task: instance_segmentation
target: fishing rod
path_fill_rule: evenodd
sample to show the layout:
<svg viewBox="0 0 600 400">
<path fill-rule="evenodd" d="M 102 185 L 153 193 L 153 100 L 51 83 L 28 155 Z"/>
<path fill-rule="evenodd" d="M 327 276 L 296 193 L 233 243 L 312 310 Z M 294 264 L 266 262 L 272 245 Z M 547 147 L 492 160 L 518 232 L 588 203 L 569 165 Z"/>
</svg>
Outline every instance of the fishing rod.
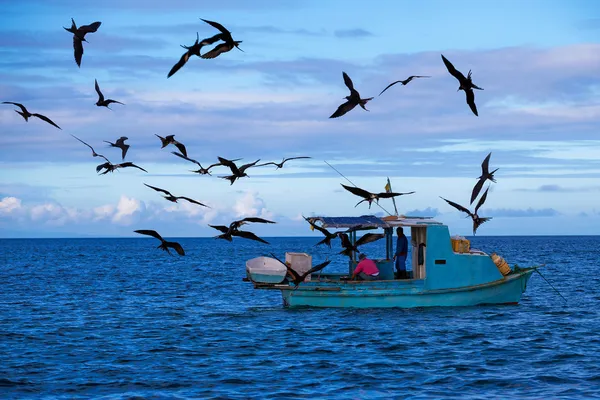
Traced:
<svg viewBox="0 0 600 400">
<path fill-rule="evenodd" d="M 349 182 L 349 183 L 358 188 L 358 186 L 351 181 L 339 171 L 334 167 L 326 161 L 324 159 L 324 162 L 334 170 L 341 176 Z M 378 206 L 389 215 L 393 215 L 382 206 L 377 202 L 376 203 L 377 207 Z"/>
<path fill-rule="evenodd" d="M 541 273 L 538 269 L 540 267 L 545 266 L 545 264 L 543 264 L 536 267 L 533 267 L 533 268 L 548 284 L 552 289 L 554 289 L 565 302 L 566 304 L 567 300 L 564 297 Z"/>
</svg>

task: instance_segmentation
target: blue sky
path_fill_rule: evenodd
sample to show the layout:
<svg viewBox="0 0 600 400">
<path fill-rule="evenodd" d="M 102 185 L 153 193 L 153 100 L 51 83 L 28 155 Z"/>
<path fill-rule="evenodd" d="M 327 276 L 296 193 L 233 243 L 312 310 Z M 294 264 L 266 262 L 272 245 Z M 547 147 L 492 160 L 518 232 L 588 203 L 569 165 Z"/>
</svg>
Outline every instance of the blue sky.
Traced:
<svg viewBox="0 0 600 400">
<path fill-rule="evenodd" d="M 365 1 L 172 1 L 107 0 L 96 4 L 63 0 L 11 2 L 0 0 L 0 101 L 22 102 L 30 111 L 47 115 L 62 127 L 62 131 L 34 118 L 27 123 L 8 105 L 0 106 L 0 237 L 93 236 L 133 236 L 133 229 L 155 229 L 165 236 L 212 236 L 217 232 L 207 226 L 255 214 L 274 219 L 278 224 L 253 228 L 263 236 L 313 235 L 300 215 L 357 215 L 386 212 L 375 206 L 370 210 L 339 185 L 349 183 L 324 162 L 330 163 L 356 185 L 372 191 L 382 191 L 388 175 L 395 191 L 417 191 L 396 201 L 400 213 L 429 215 L 449 225 L 452 233 L 470 235 L 471 221 L 445 203 L 440 196 L 468 206 L 471 190 L 481 172 L 480 163 L 491 150 L 491 167 L 500 169 L 480 214 L 494 218 L 478 230 L 479 235 L 600 234 L 600 5 L 594 1 L 460 1 L 379 1 L 376 7 Z M 219 157 L 279 162 L 283 157 L 312 156 L 310 160 L 291 161 L 282 169 L 258 167 L 233 185 L 220 178 L 229 171 L 216 167 L 213 177 L 191 174 L 192 165 L 162 149 L 156 135 L 174 134 L 204 166 Z M 167 73 L 197 36 L 210 37 L 217 32 L 199 18 L 222 22 L 242 44 L 243 53 L 234 49 L 210 61 L 194 57 L 170 79 Z M 119 162 L 119 149 L 108 149 L 103 141 L 126 135 L 131 146 L 127 158 L 150 172 L 127 169 L 97 177 L 98 159 L 68 134 L 78 136 L 114 162 Z M 472 69 L 474 82 L 485 90 L 475 93 L 479 117 L 472 115 L 456 80 L 446 71 L 439 54 L 444 54 L 463 74 Z M 348 93 L 341 76 L 346 71 L 363 97 L 375 97 L 364 112 L 358 107 L 339 119 L 328 119 Z M 81 69 L 74 62 L 71 35 L 63 29 L 73 17 L 78 25 L 103 21 L 97 32 L 87 36 Z M 209 204 L 211 208 L 168 202 L 142 184 L 154 185 Z M 94 78 L 106 96 L 126 103 L 109 110 L 95 106 Z M 377 94 L 391 82 L 411 75 L 432 75 L 423 79 Z M 393 211 L 391 201 L 382 200 L 383 209 Z"/>
</svg>

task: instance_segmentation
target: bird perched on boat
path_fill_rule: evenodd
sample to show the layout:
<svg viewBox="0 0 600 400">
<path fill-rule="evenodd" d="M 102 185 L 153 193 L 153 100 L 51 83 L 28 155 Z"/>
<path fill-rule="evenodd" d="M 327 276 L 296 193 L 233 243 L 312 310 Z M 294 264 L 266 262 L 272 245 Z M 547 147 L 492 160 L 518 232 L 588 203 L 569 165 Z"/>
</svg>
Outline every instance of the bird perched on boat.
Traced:
<svg viewBox="0 0 600 400">
<path fill-rule="evenodd" d="M 442 197 L 440 197 L 449 204 L 458 210 L 466 213 L 472 218 L 473 222 L 473 235 L 475 235 L 477 230 L 480 225 L 492 219 L 492 217 L 479 217 L 478 212 L 479 208 L 483 205 L 487 197 L 488 189 L 489 191 L 489 185 L 488 187 L 478 202 L 473 213 L 466 208 L 454 202 L 448 200 Z"/>
<path fill-rule="evenodd" d="M 209 24 L 220 31 L 221 33 L 216 35 L 211 38 L 212 42 L 207 44 L 211 44 L 219 40 L 223 40 L 224 43 L 219 44 L 215 48 L 200 56 L 206 59 L 211 59 L 215 58 L 221 54 L 227 52 L 231 50 L 235 47 L 239 50 L 243 52 L 244 51 L 239 48 L 239 44 L 243 41 L 234 41 L 231 35 L 231 32 L 227 30 L 224 26 L 219 23 L 212 21 L 206 20 L 201 18 L 201 20 Z"/>
<path fill-rule="evenodd" d="M 215 238 L 226 240 L 232 242 L 232 236 L 236 236 L 261 242 L 266 244 L 270 244 L 263 239 L 260 238 L 253 233 L 248 231 L 240 231 L 239 227 L 248 223 L 276 223 L 273 221 L 268 220 L 258 217 L 247 217 L 240 220 L 233 221 L 229 226 L 221 225 L 208 225 L 211 227 L 218 230 L 223 233 Z"/>
<path fill-rule="evenodd" d="M 341 116 L 353 109 L 356 105 L 360 105 L 364 110 L 368 111 L 365 106 L 367 102 L 373 99 L 373 97 L 369 98 L 361 99 L 359 92 L 354 89 L 353 83 L 349 76 L 343 71 L 343 78 L 346 85 L 350 91 L 350 95 L 344 98 L 348 100 L 339 106 L 338 109 L 328 118 L 336 118 Z"/>
<path fill-rule="evenodd" d="M 104 158 L 107 162 L 109 161 L 106 157 L 100 154 L 96 153 L 92 146 L 80 139 L 74 135 L 71 134 L 72 138 L 73 137 L 88 147 L 92 150 L 92 156 L 95 157 L 100 157 Z"/>
<path fill-rule="evenodd" d="M 203 175 L 211 175 L 210 173 L 210 169 L 214 167 L 222 165 L 220 162 L 212 164 L 205 168 L 197 161 L 193 159 L 187 157 L 182 154 L 173 151 L 171 153 L 179 157 L 196 164 L 199 166 L 199 169 L 195 171 L 190 171 Z M 236 161 L 238 160 L 234 160 L 232 161 Z"/>
<path fill-rule="evenodd" d="M 368 233 L 364 235 L 356 241 L 353 246 L 350 240 L 347 233 L 338 233 L 341 240 L 341 245 L 344 249 L 338 254 L 343 254 L 351 258 L 353 252 L 359 252 L 358 247 L 381 239 L 385 237 L 385 234 L 380 234 Z"/>
<path fill-rule="evenodd" d="M 332 233 L 330 232 L 326 229 L 322 227 L 317 225 L 309 218 L 303 216 L 304 219 L 310 224 L 312 229 L 315 229 L 325 235 L 325 236 L 326 237 L 316 244 L 314 245 L 317 246 L 323 244 L 327 245 L 330 249 L 331 247 L 331 240 L 337 237 L 339 237 L 338 236 L 340 232 L 336 232 Z"/>
<path fill-rule="evenodd" d="M 146 186 L 156 191 L 161 192 L 165 194 L 164 198 L 169 201 L 176 203 L 178 199 L 183 199 L 188 201 L 189 202 L 202 206 L 210 208 L 204 204 L 190 198 L 182 196 L 174 196 L 168 191 L 167 190 L 152 186 L 144 183 Z"/>
<path fill-rule="evenodd" d="M 274 165 L 278 168 L 275 169 L 278 169 L 283 168 L 284 163 L 290 160 L 297 159 L 308 159 L 312 157 L 305 156 L 301 156 L 299 157 L 295 157 L 285 158 L 279 163 L 273 162 L 269 162 L 262 164 L 256 165 L 257 167 L 262 166 L 270 165 Z"/>
<path fill-rule="evenodd" d="M 221 157 L 217 157 L 221 165 L 229 167 L 233 175 L 226 176 L 221 178 L 229 180 L 231 185 L 239 178 L 248 176 L 245 171 L 249 168 L 256 165 L 260 159 L 259 159 L 252 163 L 245 164 L 239 167 L 231 160 L 225 159 Z"/>
<path fill-rule="evenodd" d="M 180 59 L 171 69 L 168 74 L 168 78 L 174 74 L 182 67 L 187 63 L 189 59 L 192 55 L 196 55 L 198 57 L 202 57 L 200 51 L 203 46 L 212 44 L 217 41 L 221 39 L 220 34 L 218 34 L 210 38 L 205 39 L 200 42 L 198 32 L 197 34 L 197 38 L 194 44 L 191 46 L 179 45 L 187 51 L 182 55 Z"/>
<path fill-rule="evenodd" d="M 125 104 L 116 100 L 108 99 L 105 100 L 104 96 L 100 90 L 97 80 L 95 78 L 95 89 L 98 95 L 98 100 L 96 103 L 97 106 L 103 106 L 109 109 L 111 108 L 107 106 L 112 103 L 115 103 L 123 105 Z"/>
<path fill-rule="evenodd" d="M 133 167 L 137 168 L 145 172 L 147 172 L 146 170 L 138 166 L 131 162 L 127 162 L 118 164 L 113 164 L 109 161 L 107 159 L 107 162 L 99 165 L 96 168 L 96 172 L 100 173 L 99 172 L 103 169 L 105 169 L 106 170 L 100 174 L 102 175 L 107 174 L 108 172 L 112 172 L 111 173 L 120 168 Z"/>
<path fill-rule="evenodd" d="M 187 152 L 185 146 L 181 143 L 174 139 L 174 135 L 167 135 L 166 137 L 162 137 L 156 134 L 155 134 L 161 141 L 161 148 L 163 148 L 170 144 L 171 144 L 175 145 L 184 156 L 187 157 Z"/>
<path fill-rule="evenodd" d="M 152 230 L 135 230 L 134 232 L 139 234 L 148 235 L 160 240 L 161 244 L 157 247 L 165 251 L 170 255 L 172 255 L 168 248 L 174 249 L 180 256 L 184 256 L 185 252 L 181 245 L 177 242 L 173 242 L 164 240 L 156 231 Z"/>
<path fill-rule="evenodd" d="M 383 89 L 379 95 L 379 96 L 389 88 L 394 85 L 398 83 L 401 83 L 402 85 L 406 85 L 412 80 L 415 78 L 430 78 L 430 76 L 409 76 L 407 79 L 403 80 L 399 80 L 394 82 L 390 84 L 384 89 Z"/>
<path fill-rule="evenodd" d="M 355 206 L 355 207 L 366 200 L 369 204 L 369 210 L 373 201 L 375 201 L 378 203 L 380 198 L 390 198 L 398 196 L 411 194 L 415 193 L 414 191 L 410 192 L 402 193 L 389 192 L 373 193 L 357 187 L 352 187 L 342 184 L 341 184 L 346 190 L 360 197 L 363 197 L 363 200 L 359 201 Z"/>
<path fill-rule="evenodd" d="M 17 110 L 13 110 L 16 112 L 24 118 L 27 123 L 30 117 L 36 117 L 62 130 L 59 126 L 47 117 L 41 114 L 35 113 L 30 113 L 22 104 L 13 102 L 1 102 L 4 104 L 11 104 L 16 106 L 20 108 L 21 110 L 22 111 Z"/>
<path fill-rule="evenodd" d="M 479 194 L 482 188 L 482 187 L 486 180 L 490 180 L 492 182 L 496 183 L 493 174 L 500 168 L 496 168 L 493 172 L 489 172 L 489 162 L 491 155 L 491 151 L 486 157 L 481 165 L 482 169 L 482 173 L 480 177 L 478 177 L 478 181 L 473 188 L 470 204 L 472 204 Z"/>
<path fill-rule="evenodd" d="M 71 17 L 72 23 L 70 28 L 62 27 L 67 31 L 73 33 L 73 39 L 74 57 L 78 67 L 80 67 L 82 58 L 84 52 L 82 42 L 88 42 L 85 38 L 87 33 L 93 33 L 97 31 L 101 24 L 101 22 L 97 21 L 91 24 L 87 25 L 83 25 L 78 28 L 75 23 L 74 19 Z"/>
<path fill-rule="evenodd" d="M 471 76 L 471 70 L 470 69 L 466 78 L 460 71 L 456 70 L 452 63 L 450 63 L 442 54 L 441 56 L 444 63 L 449 73 L 453 76 L 459 81 L 460 85 L 457 91 L 464 90 L 466 95 L 466 101 L 475 115 L 478 116 L 477 108 L 476 108 L 473 89 L 484 90 L 473 83 Z"/>
<path fill-rule="evenodd" d="M 123 143 L 129 138 L 122 136 L 113 143 L 108 141 L 104 141 L 104 142 L 109 144 L 111 148 L 112 147 L 120 148 L 122 151 L 122 159 L 123 161 L 130 146 L 130 145 Z"/>
<path fill-rule="evenodd" d="M 292 281 L 296 287 L 305 280 L 306 277 L 316 272 L 320 271 L 330 264 L 331 260 L 328 260 L 315 266 L 311 268 L 307 271 L 301 274 L 299 274 L 289 265 L 278 258 L 271 252 L 271 256 L 285 266 L 288 272 L 288 275 L 292 277 Z"/>
</svg>

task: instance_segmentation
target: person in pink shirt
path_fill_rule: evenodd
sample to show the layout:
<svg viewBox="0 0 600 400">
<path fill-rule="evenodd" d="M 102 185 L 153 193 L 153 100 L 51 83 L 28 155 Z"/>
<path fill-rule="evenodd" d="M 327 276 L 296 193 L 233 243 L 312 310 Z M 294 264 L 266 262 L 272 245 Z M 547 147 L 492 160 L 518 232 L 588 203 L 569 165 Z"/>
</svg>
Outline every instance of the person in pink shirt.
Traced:
<svg viewBox="0 0 600 400">
<path fill-rule="evenodd" d="M 352 278 L 354 281 L 357 277 L 362 280 L 368 281 L 379 280 L 379 270 L 373 260 L 368 259 L 364 253 L 359 254 L 359 262 L 356 267 L 353 273 Z"/>
</svg>

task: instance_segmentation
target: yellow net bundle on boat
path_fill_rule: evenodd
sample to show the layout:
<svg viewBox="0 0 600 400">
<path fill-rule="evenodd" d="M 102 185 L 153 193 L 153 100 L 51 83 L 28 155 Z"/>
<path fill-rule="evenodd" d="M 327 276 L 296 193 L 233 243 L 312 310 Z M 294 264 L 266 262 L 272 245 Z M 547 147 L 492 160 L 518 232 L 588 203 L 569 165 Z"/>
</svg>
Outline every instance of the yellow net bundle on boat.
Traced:
<svg viewBox="0 0 600 400">
<path fill-rule="evenodd" d="M 493 261 L 499 270 L 502 274 L 504 276 L 508 275 L 511 271 L 511 270 L 508 264 L 503 257 L 500 256 L 495 253 L 491 253 L 491 257 Z"/>
<path fill-rule="evenodd" d="M 461 236 L 452 236 L 451 239 L 452 248 L 455 253 L 469 253 L 470 251 L 470 241 L 467 239 Z"/>
</svg>

